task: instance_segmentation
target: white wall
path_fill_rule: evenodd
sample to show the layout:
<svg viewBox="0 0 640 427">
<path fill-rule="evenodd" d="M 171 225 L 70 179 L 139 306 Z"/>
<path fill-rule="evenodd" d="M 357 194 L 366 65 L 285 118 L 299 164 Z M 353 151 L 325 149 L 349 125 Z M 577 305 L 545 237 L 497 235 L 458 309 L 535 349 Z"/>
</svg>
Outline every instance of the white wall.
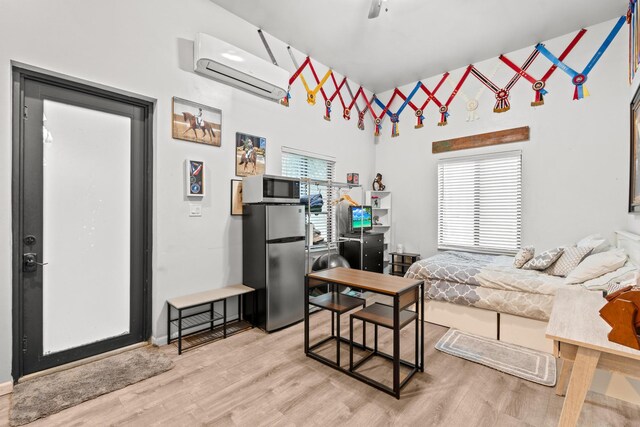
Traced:
<svg viewBox="0 0 640 427">
<path fill-rule="evenodd" d="M 500 114 L 492 112 L 495 99 L 493 93 L 486 89 L 480 99 L 479 120 L 467 123 L 465 103 L 459 95 L 453 102 L 448 126 L 437 127 L 439 116 L 433 102 L 428 106 L 424 129 L 414 129 L 415 119 L 410 109 L 401 116 L 399 137 L 391 138 L 388 117 L 376 145 L 376 172 L 383 173 L 388 190 L 393 190 L 395 243 L 404 243 L 406 251 L 417 251 L 424 257 L 432 255 L 437 250 L 437 161 L 442 158 L 518 149 L 523 151 L 523 203 L 522 244 L 534 244 L 540 250 L 575 241 L 586 234 L 599 232 L 613 238 L 613 230 L 627 228 L 627 211 L 629 140 L 629 86 L 627 82 L 627 30 L 624 26 L 618 36 L 592 71 L 586 84 L 592 96 L 579 101 L 572 101 L 573 87 L 568 76 L 558 68 L 547 83 L 548 94 L 545 98 L 545 105 L 534 108 L 530 106 L 534 93 L 529 82 L 521 78 L 512 91 L 511 110 Z M 511 128 L 529 125 L 532 139 L 527 142 L 437 154 L 431 154 L 431 145 L 434 141 Z M 586 65 L 611 29 L 615 20 L 592 26 L 566 59 L 567 64 L 580 70 Z M 575 33 L 544 42 L 551 52 L 560 55 Z M 540 54 L 529 70 L 534 77 L 541 77 L 552 63 Z M 505 55 L 520 65 L 532 51 L 533 46 Z M 513 71 L 504 65 L 492 81 L 504 85 L 513 75 Z M 475 77 L 470 76 L 462 90 L 474 97 L 481 85 Z M 493 58 L 475 65 L 487 76 L 493 71 L 499 58 Z M 441 89 L 440 99 L 447 99 L 452 89 L 445 83 Z M 429 88 L 433 88 L 441 76 L 422 80 Z M 457 82 L 464 70 L 460 69 L 451 73 L 452 81 Z M 400 88 L 407 94 L 415 84 Z M 387 93 L 380 96 L 386 102 L 389 98 Z M 422 103 L 424 98 L 420 96 L 417 102 Z"/>
<path fill-rule="evenodd" d="M 234 140 L 236 131 L 265 136 L 267 140 L 267 173 L 280 173 L 280 147 L 285 145 L 335 156 L 337 176 L 346 178 L 346 172 L 359 172 L 363 183 L 371 181 L 374 158 L 372 134 L 356 129 L 357 117 L 346 123 L 337 111 L 331 124 L 323 120 L 324 109 L 321 102 L 311 109 L 306 103 L 304 91 L 298 83 L 294 86 L 291 105 L 288 109 L 196 75 L 192 72 L 192 41 L 197 31 L 214 35 L 268 60 L 255 27 L 206 0 L 149 0 L 127 1 L 69 0 L 64 2 L 22 1 L 2 2 L 0 17 L 0 141 L 0 206 L 0 383 L 10 379 L 12 338 L 11 333 L 11 88 L 10 59 L 156 98 L 154 161 L 153 334 L 161 339 L 166 333 L 166 298 L 241 281 L 241 219 L 229 215 L 230 179 L 234 177 Z M 171 99 L 172 95 L 220 108 L 223 112 L 222 148 L 218 148 L 171 139 L 170 131 Z M 183 162 L 188 157 L 205 160 L 207 195 L 202 202 L 202 218 L 189 218 L 184 192 Z M 280 65 L 294 71 L 283 43 L 268 37 Z M 327 71 L 319 66 L 318 73 Z"/>
</svg>

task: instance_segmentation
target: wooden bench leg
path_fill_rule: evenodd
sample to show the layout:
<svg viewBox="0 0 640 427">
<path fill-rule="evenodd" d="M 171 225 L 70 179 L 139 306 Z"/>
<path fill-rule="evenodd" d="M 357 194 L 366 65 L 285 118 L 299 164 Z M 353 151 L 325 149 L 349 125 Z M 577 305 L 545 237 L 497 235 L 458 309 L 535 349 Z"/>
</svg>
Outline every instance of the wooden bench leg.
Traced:
<svg viewBox="0 0 640 427">
<path fill-rule="evenodd" d="M 601 353 L 598 351 L 582 347 L 579 347 L 577 353 L 569 382 L 567 393 L 558 426 L 563 427 L 576 427 L 587 392 L 590 387 Z"/>
</svg>

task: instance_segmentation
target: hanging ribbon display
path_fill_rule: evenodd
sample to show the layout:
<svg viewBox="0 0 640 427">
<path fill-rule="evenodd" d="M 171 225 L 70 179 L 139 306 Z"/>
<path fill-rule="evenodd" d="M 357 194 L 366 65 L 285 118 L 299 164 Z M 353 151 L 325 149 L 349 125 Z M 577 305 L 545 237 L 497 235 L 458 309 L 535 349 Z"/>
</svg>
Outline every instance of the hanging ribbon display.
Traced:
<svg viewBox="0 0 640 427">
<path fill-rule="evenodd" d="M 479 106 L 479 102 L 480 98 L 485 90 L 486 90 L 486 86 L 481 84 L 474 98 L 470 98 L 462 89 L 459 90 L 459 94 L 465 102 L 467 112 L 467 116 L 466 121 L 468 122 L 477 120 L 480 118 L 477 112 Z M 501 63 L 498 62 L 489 77 L 492 81 L 498 71 L 501 67 Z M 448 82 L 452 89 L 454 88 L 454 85 L 449 79 Z"/>
<path fill-rule="evenodd" d="M 427 105 L 428 105 L 432 98 L 429 93 L 434 97 L 442 85 L 449 75 L 449 73 L 445 72 L 438 83 L 435 88 L 427 93 L 427 98 L 423 104 L 419 107 L 415 106 L 409 99 L 408 104 L 414 111 L 417 121 L 416 125 L 413 127 L 416 129 L 422 128 L 424 119 L 424 112 Z M 419 81 L 416 85 L 416 88 L 420 88 L 425 87 L 423 83 Z"/>
<path fill-rule="evenodd" d="M 393 93 L 386 105 L 381 102 L 374 94 L 373 98 L 372 103 L 368 103 L 369 109 L 374 120 L 375 128 L 374 136 L 379 136 L 380 134 L 382 121 L 386 113 L 388 113 L 389 109 L 398 93 L 398 89 L 396 88 Z M 379 106 L 383 109 L 379 116 L 376 115 L 372 107 L 373 102 Z M 397 116 L 396 118 L 396 124 L 397 122 Z"/>
<path fill-rule="evenodd" d="M 352 95 L 352 93 L 349 87 L 347 81 L 346 85 L 350 95 L 351 95 L 351 101 L 349 105 L 344 108 L 343 113 L 343 118 L 346 120 L 350 120 L 351 116 L 351 110 L 355 105 L 357 108 L 357 100 L 359 96 L 363 93 L 363 88 L 361 85 L 355 95 L 356 96 Z M 361 114 L 360 110 L 358 114 Z"/>
<path fill-rule="evenodd" d="M 386 113 L 390 118 L 392 125 L 392 132 L 391 136 L 395 137 L 399 135 L 399 130 L 398 125 L 400 116 L 407 105 L 411 104 L 412 108 L 416 109 L 417 107 L 411 103 L 411 100 L 420 88 L 422 84 L 421 82 L 418 82 L 414 88 L 407 97 L 400 90 L 396 88 L 392 97 L 398 96 L 404 101 L 398 110 L 394 113 L 380 101 L 376 98 L 375 100 L 376 104 L 382 108 L 386 108 Z"/>
<path fill-rule="evenodd" d="M 536 94 L 533 102 L 531 102 L 531 106 L 539 106 L 544 104 L 544 96 L 548 93 L 545 87 L 548 79 L 558 67 L 555 64 L 550 67 L 541 79 L 537 80 L 524 70 L 515 64 L 504 55 L 500 55 L 499 59 L 532 84 L 532 88 Z M 558 59 L 562 61 L 571 51 L 575 47 L 586 31 L 585 29 L 581 29 L 572 40 L 559 57 Z"/>
<path fill-rule="evenodd" d="M 309 60 L 309 67 L 311 71 L 317 86 L 311 91 L 302 74 L 300 76 L 302 82 L 307 92 L 307 102 L 311 105 L 315 105 L 317 92 L 320 91 L 325 102 L 325 104 L 328 99 L 324 90 L 323 87 L 326 82 L 333 73 L 331 69 L 329 69 L 322 79 L 319 79 L 312 62 Z"/>
<path fill-rule="evenodd" d="M 339 85 L 338 85 L 335 77 L 333 73 L 330 75 L 336 90 L 325 102 L 325 114 L 324 119 L 331 122 L 331 115 L 330 117 L 331 111 L 332 103 L 337 94 L 340 100 L 344 110 L 346 107 L 340 91 L 348 79 L 345 76 Z"/>
<path fill-rule="evenodd" d="M 474 66 L 471 71 L 476 78 L 493 92 L 494 92 L 496 99 L 496 103 L 493 110 L 496 113 L 500 113 L 508 111 L 510 109 L 510 105 L 509 101 L 510 91 L 523 74 L 516 72 L 516 73 L 503 88 L 500 88 L 488 78 L 485 76 Z M 539 54 L 539 50 L 535 49 L 532 52 L 520 68 L 525 71 L 529 68 Z"/>
<path fill-rule="evenodd" d="M 290 48 L 288 46 L 288 50 L 293 63 L 297 68 L 293 75 L 289 78 L 288 88 L 286 96 L 281 100 L 281 104 L 288 107 L 290 98 L 291 98 L 290 93 L 290 89 L 292 85 L 299 76 L 301 76 L 302 72 L 306 66 L 310 64 L 310 58 L 306 57 L 305 61 L 298 67 L 295 58 L 292 53 Z M 306 86 L 306 81 L 305 84 Z"/>
<path fill-rule="evenodd" d="M 467 78 L 470 73 L 473 66 L 469 65 L 465 70 L 465 71 L 450 95 L 446 102 L 443 105 L 435 96 L 435 94 L 430 91 L 423 84 L 421 87 L 422 89 L 433 102 L 439 107 L 440 117 L 440 121 L 438 122 L 438 126 L 446 126 L 448 123 L 447 119 L 450 115 L 448 111 L 451 103 Z"/>
<path fill-rule="evenodd" d="M 597 63 L 618 33 L 626 21 L 626 16 L 621 16 L 616 23 L 611 31 L 582 72 L 578 72 L 568 66 L 555 56 L 540 42 L 535 48 L 555 65 L 571 77 L 571 81 L 575 85 L 573 99 L 579 100 L 590 95 L 584 84 L 586 83 L 589 73 Z"/>
<path fill-rule="evenodd" d="M 348 81 L 348 79 L 345 83 L 345 88 L 346 86 L 349 96 L 350 94 L 351 100 L 349 106 L 343 109 L 343 118 L 346 120 L 350 120 L 351 116 L 351 110 L 355 105 L 355 107 L 359 114 L 361 113 L 360 109 L 356 101 L 358 97 L 363 90 L 362 85 L 357 92 L 355 96 L 354 96 Z"/>
<path fill-rule="evenodd" d="M 629 6 L 626 17 L 626 21 L 629 26 L 629 84 L 631 84 L 638 69 L 638 65 L 640 64 L 640 47 L 639 45 L 640 41 L 638 31 L 638 23 L 637 0 L 629 0 Z"/>
</svg>

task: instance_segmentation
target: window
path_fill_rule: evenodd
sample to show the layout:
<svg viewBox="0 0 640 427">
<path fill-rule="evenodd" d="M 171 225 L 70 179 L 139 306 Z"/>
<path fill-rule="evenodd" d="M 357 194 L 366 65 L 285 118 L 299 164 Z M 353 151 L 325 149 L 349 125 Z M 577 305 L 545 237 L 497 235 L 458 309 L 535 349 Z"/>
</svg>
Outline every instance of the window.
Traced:
<svg viewBox="0 0 640 427">
<path fill-rule="evenodd" d="M 335 162 L 329 157 L 293 149 L 286 147 L 282 147 L 282 175 L 288 177 L 307 178 L 324 181 L 334 180 Z M 301 195 L 318 194 L 322 195 L 323 203 L 322 212 L 318 213 L 311 213 L 310 220 L 314 226 L 315 230 L 320 232 L 324 242 L 332 242 L 334 233 L 332 197 L 331 189 L 326 186 L 320 185 L 309 185 L 303 182 L 300 189 Z"/>
<path fill-rule="evenodd" d="M 438 165 L 438 249 L 458 249 L 483 252 L 513 254 L 519 249 L 521 242 L 521 188 L 522 184 L 521 151 L 441 160 Z"/>
</svg>

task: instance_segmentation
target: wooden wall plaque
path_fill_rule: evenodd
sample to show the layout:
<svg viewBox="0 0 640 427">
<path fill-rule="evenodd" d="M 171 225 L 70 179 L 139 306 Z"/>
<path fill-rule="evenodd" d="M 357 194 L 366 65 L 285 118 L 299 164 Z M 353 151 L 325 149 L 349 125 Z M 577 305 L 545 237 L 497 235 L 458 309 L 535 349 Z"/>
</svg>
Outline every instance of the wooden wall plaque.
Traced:
<svg viewBox="0 0 640 427">
<path fill-rule="evenodd" d="M 528 141 L 530 138 L 530 130 L 528 126 L 474 135 L 446 140 L 436 141 L 432 142 L 432 153 L 438 153 L 489 146 L 501 144 Z"/>
</svg>

